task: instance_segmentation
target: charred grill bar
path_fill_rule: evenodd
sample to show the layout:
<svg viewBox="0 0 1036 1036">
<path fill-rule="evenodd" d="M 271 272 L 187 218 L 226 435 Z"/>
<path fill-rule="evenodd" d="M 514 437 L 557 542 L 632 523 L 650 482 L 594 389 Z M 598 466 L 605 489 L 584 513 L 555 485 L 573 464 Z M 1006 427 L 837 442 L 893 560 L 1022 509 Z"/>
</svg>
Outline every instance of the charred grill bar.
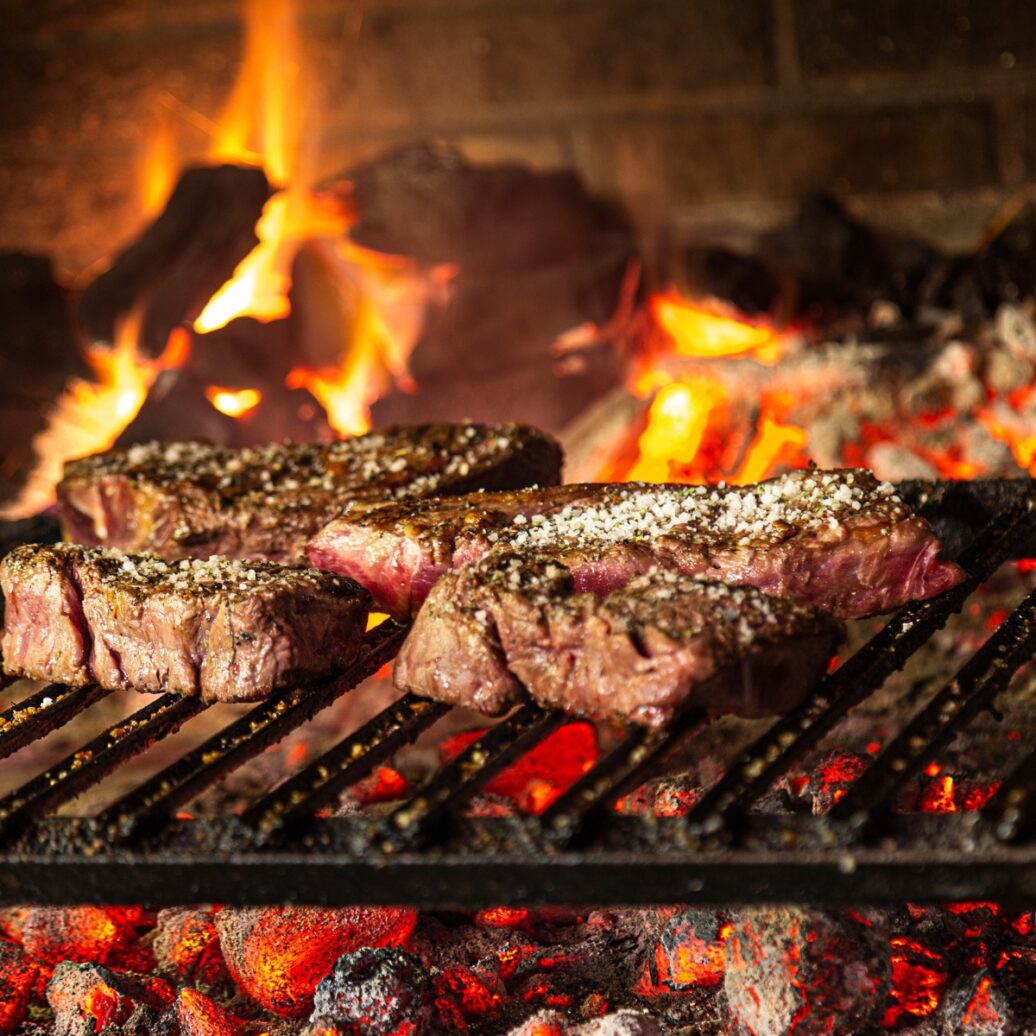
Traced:
<svg viewBox="0 0 1036 1036">
<path fill-rule="evenodd" d="M 903 496 L 928 516 L 971 576 L 964 584 L 935 599 L 909 605 L 820 685 L 814 694 L 746 749 L 684 818 L 624 817 L 610 809 L 615 798 L 648 778 L 673 748 L 702 732 L 709 717 L 692 709 L 664 733 L 632 729 L 540 817 L 479 818 L 463 815 L 462 806 L 496 774 L 556 729 L 564 717 L 528 704 L 473 743 L 385 818 L 316 818 L 315 812 L 440 718 L 447 708 L 408 694 L 284 783 L 252 803 L 239 818 L 176 819 L 174 810 L 313 716 L 395 656 L 406 628 L 389 622 L 369 632 L 359 661 L 335 679 L 273 696 L 92 818 L 51 816 L 54 809 L 205 709 L 197 699 L 161 696 L 0 800 L 0 901 L 55 903 L 81 902 L 382 903 L 468 907 L 504 903 L 616 904 L 793 901 L 857 904 L 962 900 L 1030 901 L 1036 893 L 1036 752 L 1024 759 L 980 813 L 900 815 L 891 808 L 896 792 L 969 725 L 1036 653 L 1036 593 L 1026 598 L 942 690 L 893 738 L 829 813 L 813 816 L 753 813 L 756 800 L 930 639 L 1005 560 L 1036 555 L 1033 543 L 1036 485 L 1023 481 L 903 485 Z M 0 715 L 0 757 L 48 734 L 106 693 L 97 689 L 49 686 Z"/>
</svg>

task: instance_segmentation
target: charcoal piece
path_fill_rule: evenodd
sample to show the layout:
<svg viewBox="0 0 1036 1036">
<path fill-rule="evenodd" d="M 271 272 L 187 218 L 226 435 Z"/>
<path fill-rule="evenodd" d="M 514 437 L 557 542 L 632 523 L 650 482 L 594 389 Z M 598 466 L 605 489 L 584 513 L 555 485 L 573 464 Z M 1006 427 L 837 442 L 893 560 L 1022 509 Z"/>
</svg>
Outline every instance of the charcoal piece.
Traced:
<svg viewBox="0 0 1036 1036">
<path fill-rule="evenodd" d="M 804 908 L 748 908 L 737 915 L 726 948 L 725 995 L 738 1032 L 760 1036 L 782 1036 L 792 1030 L 800 1036 L 853 1036 L 879 1020 L 890 983 L 887 945 L 880 931 L 847 915 Z"/>
<path fill-rule="evenodd" d="M 76 344 L 67 292 L 56 282 L 51 260 L 41 256 L 0 252 L 0 311 L 3 315 L 3 329 L 0 335 L 0 439 L 4 445 L 4 461 L 0 475 L 0 506 L 14 499 L 38 461 L 33 448 L 33 437 L 46 427 L 48 411 L 58 398 L 70 377 L 87 375 L 82 356 Z"/>
<path fill-rule="evenodd" d="M 673 914 L 664 921 L 653 953 L 649 954 L 647 965 L 652 986 L 674 991 L 682 991 L 694 988 L 713 988 L 722 984 L 725 970 L 725 944 L 733 926 L 725 914 L 706 909 L 692 909 Z"/>
<path fill-rule="evenodd" d="M 172 329 L 194 319 L 258 242 L 255 227 L 272 190 L 261 168 L 226 165 L 190 168 L 181 175 L 161 214 L 129 245 L 116 256 L 110 267 L 84 290 L 79 300 L 77 320 L 82 333 L 91 340 L 113 342 L 118 322 L 141 304 L 143 308 L 138 345 L 147 356 L 158 356 L 162 351 Z"/>
<path fill-rule="evenodd" d="M 239 1028 L 237 1021 L 233 1019 L 209 997 L 194 989 L 182 989 L 164 1017 L 174 1024 L 176 1036 L 235 1036 Z"/>
<path fill-rule="evenodd" d="M 230 979 L 220 950 L 219 935 L 215 927 L 212 908 L 176 908 L 159 911 L 152 945 L 159 968 L 175 976 L 177 983 L 199 984 L 209 987 L 225 984 Z"/>
<path fill-rule="evenodd" d="M 398 948 L 365 948 L 339 957 L 329 975 L 316 988 L 311 1023 L 319 1019 L 333 1024 L 349 1022 L 353 1036 L 380 1036 L 384 1033 L 403 1031 L 419 1036 L 430 1031 L 435 1009 L 432 983 L 417 958 Z"/>
<path fill-rule="evenodd" d="M 940 1012 L 942 1019 L 942 1032 L 951 1033 L 955 1036 L 1009 1036 L 1017 1031 L 1017 1022 L 999 977 L 984 969 L 975 974 L 961 977 L 945 992 Z"/>
<path fill-rule="evenodd" d="M 425 264 L 450 263 L 458 267 L 447 305 L 432 314 L 410 358 L 410 372 L 418 387 L 415 394 L 394 391 L 373 405 L 375 423 L 465 416 L 478 420 L 521 420 L 555 432 L 622 379 L 621 365 L 612 347 L 593 350 L 571 364 L 560 364 L 551 349 L 558 336 L 589 321 L 603 325 L 616 310 L 627 265 L 637 256 L 633 234 L 625 217 L 590 193 L 572 172 L 539 172 L 515 165 L 475 165 L 446 147 L 417 146 L 389 153 L 343 174 L 339 182 L 359 216 L 351 237 L 368 247 L 413 258 Z"/>
<path fill-rule="evenodd" d="M 337 958 L 365 946 L 395 946 L 405 941 L 414 928 L 416 911 L 402 907 L 343 907 L 334 909 L 286 906 L 243 908 L 223 907 L 215 917 L 225 960 L 234 979 L 243 991 L 267 1009 L 282 1017 L 301 1017 L 310 1013 L 317 984 L 330 972 Z M 275 955 L 278 967 L 270 968 L 266 962 Z"/>
<path fill-rule="evenodd" d="M 89 1036 L 93 1033 L 117 1032 L 122 1036 L 150 1036 L 159 1031 L 157 1013 L 173 996 L 166 985 L 159 991 L 156 980 L 114 971 L 98 964 L 63 961 L 57 965 L 46 990 L 46 1000 L 54 1014 L 53 1036 Z"/>
</svg>

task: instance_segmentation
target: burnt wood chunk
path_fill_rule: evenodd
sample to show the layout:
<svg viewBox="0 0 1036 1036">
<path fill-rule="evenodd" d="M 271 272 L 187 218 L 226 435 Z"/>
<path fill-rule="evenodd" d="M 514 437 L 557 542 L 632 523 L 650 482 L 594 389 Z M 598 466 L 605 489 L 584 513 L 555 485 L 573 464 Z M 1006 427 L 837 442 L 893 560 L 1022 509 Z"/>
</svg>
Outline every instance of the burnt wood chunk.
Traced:
<svg viewBox="0 0 1036 1036">
<path fill-rule="evenodd" d="M 174 328 L 197 317 L 213 294 L 230 278 L 237 266 L 258 242 L 255 227 L 272 190 L 261 168 L 224 165 L 190 168 L 181 175 L 161 214 L 130 244 L 115 257 L 110 267 L 85 289 L 78 303 L 78 323 L 83 334 L 94 341 L 113 341 L 118 320 L 131 312 L 140 303 L 143 307 L 139 343 L 145 355 L 158 356 Z"/>
<path fill-rule="evenodd" d="M 474 495 L 447 501 L 429 500 L 414 506 L 360 503 L 328 525 L 309 545 L 310 562 L 355 579 L 370 590 L 377 605 L 400 617 L 417 610 L 433 585 L 448 569 L 500 549 L 549 555 L 571 571 L 576 589 L 603 595 L 656 567 L 757 587 L 772 594 L 823 608 L 843 619 L 887 612 L 911 600 L 933 597 L 964 578 L 958 566 L 939 558 L 940 544 L 927 522 L 914 514 L 890 486 L 863 470 L 811 471 L 807 469 L 746 487 L 715 487 L 637 483 L 568 485 L 552 489 Z"/>
<path fill-rule="evenodd" d="M 396 663 L 395 680 L 398 688 L 497 715 L 522 701 L 524 688 L 541 706 L 562 708 L 593 719 L 614 718 L 654 728 L 665 726 L 687 705 L 752 715 L 782 712 L 794 706 L 820 678 L 840 639 L 840 625 L 825 613 L 756 591 L 656 570 L 603 597 L 575 592 L 571 571 L 553 561 L 495 554 L 444 576 L 428 598 Z"/>
<path fill-rule="evenodd" d="M 127 555 L 113 550 L 60 544 L 20 547 L 0 562 L 0 582 L 7 602 L 2 646 L 5 672 L 75 686 L 96 683 L 108 689 L 177 693 L 210 701 L 255 701 L 282 687 L 302 683 L 340 671 L 355 659 L 364 635 L 369 596 L 351 581 L 312 569 L 295 569 L 262 562 L 235 562 L 217 558 L 169 564 L 156 557 Z"/>
<path fill-rule="evenodd" d="M 483 426 L 466 423 L 392 428 L 325 445 L 281 443 L 234 450 L 201 443 L 148 443 L 70 463 L 58 488 L 58 505 L 66 539 L 90 545 L 102 544 L 133 552 L 152 552 L 166 558 L 223 556 L 299 563 L 305 560 L 306 541 L 348 506 L 358 501 L 382 501 L 558 482 L 562 455 L 555 441 L 531 428 L 514 425 Z"/>
</svg>

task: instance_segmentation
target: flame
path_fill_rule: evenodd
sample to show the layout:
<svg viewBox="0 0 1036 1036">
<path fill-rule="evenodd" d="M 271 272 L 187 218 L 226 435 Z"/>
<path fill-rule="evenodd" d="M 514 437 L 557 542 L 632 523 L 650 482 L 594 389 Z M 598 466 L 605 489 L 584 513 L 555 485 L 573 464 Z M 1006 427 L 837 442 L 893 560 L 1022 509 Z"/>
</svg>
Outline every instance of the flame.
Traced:
<svg viewBox="0 0 1036 1036">
<path fill-rule="evenodd" d="M 798 457 L 808 442 L 809 436 L 806 430 L 797 426 L 780 422 L 771 414 L 763 414 L 760 419 L 758 430 L 738 471 L 730 480 L 733 484 L 744 485 L 757 482 L 765 478 L 783 461 L 792 466 L 799 466 Z"/>
<path fill-rule="evenodd" d="M 761 363 L 772 365 L 778 362 L 785 353 L 787 340 L 785 336 L 765 324 L 747 322 L 717 300 L 696 303 L 684 300 L 672 294 L 660 294 L 651 298 L 650 309 L 658 326 L 666 332 L 676 353 L 682 356 L 714 358 L 748 354 Z"/>
<path fill-rule="evenodd" d="M 284 317 L 291 311 L 288 296 L 291 262 L 299 242 L 311 238 L 341 236 L 348 224 L 340 205 L 328 198 L 319 198 L 306 189 L 299 165 L 302 115 L 309 107 L 308 92 L 301 71 L 307 64 L 300 41 L 293 4 L 288 0 L 247 0 L 245 55 L 232 95 L 217 125 L 209 157 L 216 161 L 263 165 L 273 182 L 284 188 L 267 202 L 256 230 L 260 242 L 238 266 L 230 280 L 217 291 L 194 322 L 194 329 L 201 333 L 214 331 L 239 316 L 249 315 L 265 322 Z"/>
<path fill-rule="evenodd" d="M 207 386 L 204 393 L 206 398 L 217 411 L 234 418 L 241 418 L 246 416 L 258 406 L 262 399 L 262 394 L 258 389 L 248 388 L 236 390 L 217 386 Z"/>
<path fill-rule="evenodd" d="M 145 143 L 141 171 L 141 191 L 144 213 L 148 217 L 156 215 L 165 203 L 172 189 L 175 171 L 174 142 L 167 103 L 163 103 L 155 110 Z"/>
<path fill-rule="evenodd" d="M 181 368 L 189 357 L 190 341 L 184 329 L 175 329 L 161 355 L 156 360 L 147 360 L 138 353 L 138 342 L 141 314 L 139 308 L 121 321 L 116 331 L 114 347 L 96 343 L 85 348 L 85 357 L 95 380 L 72 379 L 49 414 L 47 426 L 32 440 L 39 462 L 16 500 L 0 509 L 0 518 L 9 519 L 39 512 L 54 501 L 54 487 L 61 477 L 63 465 L 67 461 L 109 449 L 138 413 L 152 384 L 161 372 Z"/>
</svg>

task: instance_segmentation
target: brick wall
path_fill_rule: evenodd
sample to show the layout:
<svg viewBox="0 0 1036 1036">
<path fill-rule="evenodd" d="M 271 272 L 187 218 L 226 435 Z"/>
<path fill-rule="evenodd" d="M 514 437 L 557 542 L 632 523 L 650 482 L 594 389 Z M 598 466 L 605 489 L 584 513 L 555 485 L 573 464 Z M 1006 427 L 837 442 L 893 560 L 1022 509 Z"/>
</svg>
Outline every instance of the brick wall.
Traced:
<svg viewBox="0 0 1036 1036">
<path fill-rule="evenodd" d="M 523 160 L 539 166 L 575 165 L 597 190 L 624 198 L 648 231 L 662 226 L 693 229 L 704 220 L 772 221 L 810 189 L 831 188 L 871 216 L 965 239 L 996 206 L 1036 177 L 1036 5 L 1015 0 L 465 0 L 297 0 L 306 46 L 305 70 L 318 85 L 309 110 L 310 177 L 328 175 L 391 144 L 434 138 L 456 143 L 476 159 Z M 5 29 L 0 50 L 0 247 L 48 251 L 73 273 L 99 261 L 143 220 L 140 182 L 149 130 L 165 124 L 181 161 L 204 155 L 211 124 L 230 92 L 244 44 L 240 5 L 233 0 L 0 0 Z"/>
</svg>

